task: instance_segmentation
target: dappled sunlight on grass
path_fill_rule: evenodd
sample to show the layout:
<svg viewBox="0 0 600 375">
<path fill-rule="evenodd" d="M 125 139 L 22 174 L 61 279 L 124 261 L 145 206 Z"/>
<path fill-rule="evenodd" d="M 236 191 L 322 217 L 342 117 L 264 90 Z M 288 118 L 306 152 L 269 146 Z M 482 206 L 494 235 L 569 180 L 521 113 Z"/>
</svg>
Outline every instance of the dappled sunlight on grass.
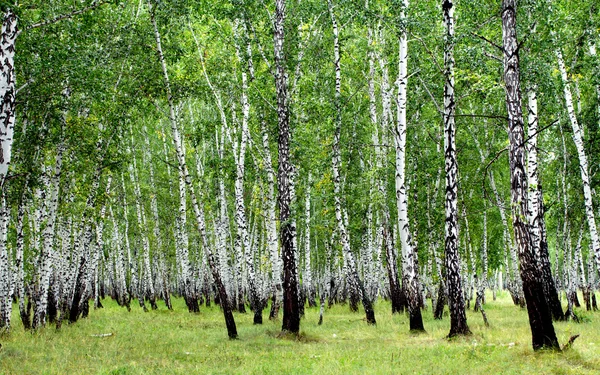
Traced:
<svg viewBox="0 0 600 375">
<path fill-rule="evenodd" d="M 485 307 L 491 326 L 486 329 L 479 313 L 468 311 L 468 322 L 474 334 L 450 340 L 445 338 L 449 330 L 449 319 L 446 315 L 442 321 L 434 321 L 430 310 L 423 312 L 426 333 L 416 335 L 409 333 L 407 316 L 392 315 L 390 304 L 382 300 L 375 305 L 378 326 L 368 326 L 362 313 L 350 313 L 348 306 L 336 306 L 325 311 L 323 326 L 318 326 L 318 308 L 307 309 L 301 324 L 301 336 L 280 338 L 281 321 L 269 321 L 266 309 L 262 326 L 252 324 L 252 314 L 235 314 L 240 340 L 228 340 L 219 307 L 202 308 L 199 314 L 188 314 L 182 299 L 174 299 L 174 312 L 159 304 L 159 310 L 145 313 L 135 306 L 130 313 L 109 300 L 103 301 L 105 308 L 91 312 L 90 317 L 56 331 L 51 327 L 33 334 L 23 331 L 16 313 L 13 318 L 13 333 L 8 337 L 0 338 L 0 374 L 188 374 L 192 373 L 233 374 L 313 374 L 369 373 L 374 374 L 551 374 L 600 374 L 600 313 L 579 312 L 587 323 L 560 322 L 555 325 L 560 342 L 565 343 L 572 334 L 582 334 L 567 353 L 533 353 L 526 311 L 512 305 L 509 295 L 501 294 L 499 301 L 489 300 Z M 91 336 L 105 333 L 113 334 L 105 337 Z"/>
</svg>

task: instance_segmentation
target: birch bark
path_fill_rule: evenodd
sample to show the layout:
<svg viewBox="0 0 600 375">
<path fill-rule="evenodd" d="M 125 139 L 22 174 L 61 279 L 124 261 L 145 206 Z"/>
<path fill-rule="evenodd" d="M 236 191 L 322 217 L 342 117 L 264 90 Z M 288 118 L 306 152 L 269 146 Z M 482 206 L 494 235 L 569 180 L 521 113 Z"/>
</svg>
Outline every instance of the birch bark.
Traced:
<svg viewBox="0 0 600 375">
<path fill-rule="evenodd" d="M 513 210 L 513 228 L 519 252 L 520 271 L 532 335 L 532 344 L 535 351 L 545 347 L 560 350 L 552 322 L 550 311 L 544 295 L 540 279 L 541 276 L 535 262 L 529 230 L 525 220 L 528 211 L 527 198 L 527 177 L 525 171 L 525 153 L 523 117 L 521 103 L 519 68 L 519 50 L 517 38 L 516 0 L 503 0 L 502 7 L 502 21 L 504 64 L 504 76 L 508 117 L 509 154 L 511 182 L 511 199 Z"/>
<path fill-rule="evenodd" d="M 210 248 L 206 232 L 206 228 L 204 212 L 197 199 L 196 194 L 191 181 L 182 147 L 182 139 L 177 124 L 173 100 L 166 63 L 162 49 L 160 33 L 154 15 L 154 9 L 151 9 L 151 20 L 155 35 L 156 45 L 163 74 L 169 107 L 169 118 L 178 161 L 178 166 L 180 174 L 182 174 L 192 200 L 192 204 L 196 220 L 196 226 L 201 238 L 203 248 L 206 253 L 209 266 L 219 294 L 229 338 L 233 339 L 237 338 L 237 331 L 227 292 L 221 278 L 218 263 Z"/>
<path fill-rule="evenodd" d="M 63 152 L 65 143 L 61 143 L 58 147 L 55 161 L 55 165 L 52 177 L 47 179 L 46 191 L 46 197 L 48 200 L 45 204 L 47 208 L 45 226 L 42 233 L 42 252 L 40 255 L 40 262 L 41 268 L 40 272 L 39 289 L 36 300 L 34 314 L 31 328 L 36 329 L 45 326 L 46 322 L 46 314 L 48 307 L 48 293 L 50 286 L 50 277 L 52 272 L 54 253 L 54 245 L 55 227 L 58 205 L 58 201 Z"/>
<path fill-rule="evenodd" d="M 564 87 L 564 96 L 568 114 L 573 132 L 572 135 L 577 150 L 579 161 L 581 178 L 583 186 L 583 191 L 586 217 L 590 235 L 591 244 L 598 268 L 600 268 L 600 239 L 598 233 L 595 217 L 591 187 L 590 186 L 589 169 L 587 157 L 584 147 L 581 127 L 579 125 L 574 108 L 571 90 L 566 69 L 561 51 L 557 49 L 556 53 L 560 72 Z"/>
<path fill-rule="evenodd" d="M 542 283 L 545 295 L 554 320 L 564 320 L 564 316 L 552 274 L 546 237 L 542 188 L 540 181 L 538 168 L 537 153 L 538 114 L 537 95 L 534 86 L 528 90 L 528 128 L 527 157 L 527 179 L 528 187 L 527 196 L 529 209 L 527 218 L 530 229 L 532 246 L 532 250 L 537 260 L 542 276 Z"/>
<path fill-rule="evenodd" d="M 459 262 L 458 245 L 459 234 L 458 229 L 458 212 L 457 205 L 458 183 L 458 170 L 456 152 L 456 130 L 454 116 L 455 109 L 454 86 L 454 5 L 452 0 L 443 0 L 442 5 L 445 26 L 444 43 L 445 82 L 444 89 L 444 146 L 446 182 L 445 207 L 445 251 L 448 291 L 448 302 L 450 310 L 451 325 L 449 337 L 471 334 L 467 323 L 463 290 L 462 286 Z"/>
<path fill-rule="evenodd" d="M 342 123 L 341 92 L 341 75 L 340 58 L 339 30 L 332 0 L 328 0 L 328 6 L 333 28 L 334 38 L 335 92 L 335 103 L 336 111 L 332 161 L 333 167 L 334 201 L 337 226 L 342 246 L 342 250 L 347 263 L 348 270 L 347 277 L 349 289 L 351 309 L 358 310 L 358 302 L 361 298 L 364 307 L 367 321 L 370 325 L 376 323 L 372 304 L 365 292 L 362 282 L 359 277 L 355 259 L 350 247 L 350 241 L 346 223 L 343 216 L 343 211 L 341 197 L 341 184 L 340 171 L 341 165 L 340 142 Z"/>
<path fill-rule="evenodd" d="M 407 31 L 403 25 L 399 39 L 399 65 L 397 85 L 398 90 L 397 99 L 397 123 L 394 132 L 394 137 L 396 154 L 395 163 L 395 179 L 396 201 L 398 216 L 398 227 L 402 253 L 402 277 L 407 300 L 411 331 L 424 331 L 423 323 L 419 301 L 419 290 L 417 276 L 417 272 L 415 268 L 415 251 L 412 246 L 408 216 L 408 205 L 406 189 L 406 168 L 405 164 L 406 152 L 406 139 L 407 125 L 406 114 L 407 110 L 408 58 L 408 46 Z M 408 0 L 403 0 L 401 12 L 401 23 L 406 26 L 406 12 L 408 8 Z"/>
<path fill-rule="evenodd" d="M 278 182 L 279 192 L 278 201 L 280 209 L 280 239 L 283 262 L 283 287 L 284 291 L 283 302 L 284 308 L 282 330 L 295 334 L 299 332 L 300 322 L 298 292 L 298 280 L 295 266 L 294 229 L 290 219 L 291 214 L 290 205 L 291 200 L 290 187 L 290 181 L 292 177 L 293 169 L 290 158 L 290 130 L 289 117 L 288 78 L 286 72 L 284 51 L 285 35 L 285 24 L 286 0 L 275 0 L 274 35 L 275 79 L 279 135 L 278 144 L 279 151 Z"/>
</svg>

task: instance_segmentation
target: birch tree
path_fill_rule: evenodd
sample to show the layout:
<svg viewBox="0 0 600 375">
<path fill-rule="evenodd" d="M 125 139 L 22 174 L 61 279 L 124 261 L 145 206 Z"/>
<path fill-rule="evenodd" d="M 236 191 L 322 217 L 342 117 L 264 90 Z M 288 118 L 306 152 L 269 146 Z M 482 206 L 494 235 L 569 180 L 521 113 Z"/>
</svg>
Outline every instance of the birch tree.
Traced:
<svg viewBox="0 0 600 375">
<path fill-rule="evenodd" d="M 290 134 L 288 92 L 288 86 L 284 52 L 285 30 L 286 0 L 275 0 L 274 27 L 274 42 L 275 76 L 279 138 L 278 139 L 279 161 L 277 178 L 278 182 L 278 200 L 280 211 L 279 217 L 280 223 L 280 240 L 283 262 L 283 304 L 284 308 L 282 330 L 295 334 L 299 333 L 300 323 L 298 292 L 298 284 L 295 263 L 294 235 L 295 229 L 290 221 L 290 204 L 291 200 L 290 187 L 290 181 L 292 177 L 293 169 L 290 158 Z"/>
<path fill-rule="evenodd" d="M 584 201 L 586 218 L 589 230 L 591 242 L 591 246 L 593 250 L 597 265 L 600 269 L 600 240 L 596 223 L 591 189 L 590 184 L 588 160 L 584 147 L 582 130 L 578 122 L 573 103 L 571 89 L 561 50 L 557 48 L 556 52 L 559 70 L 560 71 L 563 84 L 564 99 L 566 104 L 568 114 L 573 132 L 572 137 L 576 147 L 579 160 L 579 166 L 583 188 Z"/>
<path fill-rule="evenodd" d="M 446 182 L 445 216 L 445 244 L 446 272 L 451 323 L 449 337 L 460 335 L 471 334 L 467 323 L 459 263 L 458 244 L 458 211 L 457 207 L 458 181 L 458 170 L 456 154 L 456 132 L 454 115 L 455 109 L 454 86 L 454 5 L 452 0 L 444 0 L 442 3 L 443 15 L 446 31 L 444 35 L 444 58 L 445 66 L 444 105 L 444 146 Z"/>
<path fill-rule="evenodd" d="M 206 225 L 204 211 L 199 204 L 188 170 L 185 157 L 182 147 L 182 138 L 177 123 L 167 67 L 162 48 L 161 37 L 154 14 L 155 8 L 149 3 L 151 18 L 159 60 L 162 70 L 169 109 L 169 120 L 171 127 L 173 140 L 177 156 L 179 173 L 182 175 L 191 198 L 195 216 L 197 229 L 201 238 L 203 249 L 207 255 L 209 265 L 217 290 L 219 294 L 229 338 L 233 339 L 237 338 L 237 331 L 229 300 L 225 286 L 222 281 L 217 261 L 211 251 L 206 233 Z"/>
<path fill-rule="evenodd" d="M 403 0 L 400 15 L 401 29 L 399 39 L 399 61 L 397 85 L 397 122 L 393 133 L 396 153 L 395 164 L 395 187 L 399 237 L 402 251 L 402 277 L 407 300 L 411 331 L 424 331 L 419 301 L 419 292 L 417 276 L 415 268 L 415 251 L 413 247 L 409 230 L 407 193 L 405 184 L 406 176 L 405 160 L 406 156 L 407 109 L 408 57 L 408 32 L 406 28 L 406 12 L 408 8 L 408 0 Z"/>
<path fill-rule="evenodd" d="M 532 247 L 530 232 L 526 222 L 528 210 L 527 193 L 527 177 L 525 169 L 525 158 L 524 129 L 520 88 L 519 65 L 519 45 L 517 39 L 516 0 L 502 0 L 502 19 L 504 70 L 504 79 L 506 86 L 506 106 L 508 114 L 509 155 L 511 186 L 511 200 L 513 211 L 513 229 L 518 249 L 520 264 L 520 271 L 532 335 L 532 343 L 534 350 L 545 348 L 560 349 L 557 340 L 548 305 L 545 297 L 540 274 Z"/>
</svg>

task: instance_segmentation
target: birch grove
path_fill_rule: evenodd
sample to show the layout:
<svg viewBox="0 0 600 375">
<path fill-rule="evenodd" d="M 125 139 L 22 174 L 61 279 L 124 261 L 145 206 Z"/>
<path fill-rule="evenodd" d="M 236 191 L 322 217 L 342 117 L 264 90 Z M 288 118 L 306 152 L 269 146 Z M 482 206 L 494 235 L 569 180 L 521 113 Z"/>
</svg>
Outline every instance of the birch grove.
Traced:
<svg viewBox="0 0 600 375">
<path fill-rule="evenodd" d="M 114 300 L 114 306 L 149 316 L 183 308 L 199 323 L 210 309 L 220 309 L 228 338 L 244 337 L 243 323 L 280 325 L 284 335 L 303 337 L 301 327 L 338 324 L 329 309 L 340 307 L 357 316 L 357 324 L 376 325 L 375 312 L 386 325 L 388 313 L 415 333 L 431 334 L 429 317 L 450 328 L 448 336 L 475 334 L 495 325 L 493 304 L 500 298 L 512 299 L 514 312 L 526 308 L 534 349 L 560 349 L 561 325 L 552 321 L 578 320 L 582 310 L 596 310 L 600 263 L 600 241 L 597 228 L 600 103 L 597 19 L 592 2 L 541 4 L 502 0 L 490 7 L 455 1 L 251 1 L 202 3 L 150 1 L 87 1 L 76 4 L 33 2 L 1 7 L 0 85 L 0 335 L 19 329 L 39 331 L 93 318 Z"/>
</svg>

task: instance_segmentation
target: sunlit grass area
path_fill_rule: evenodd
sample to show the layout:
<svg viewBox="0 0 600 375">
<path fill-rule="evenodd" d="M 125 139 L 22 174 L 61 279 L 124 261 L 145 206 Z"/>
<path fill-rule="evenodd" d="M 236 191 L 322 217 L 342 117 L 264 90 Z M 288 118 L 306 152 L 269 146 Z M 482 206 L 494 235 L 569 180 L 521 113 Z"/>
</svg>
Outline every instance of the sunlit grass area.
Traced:
<svg viewBox="0 0 600 375">
<path fill-rule="evenodd" d="M 473 335 L 449 341 L 445 337 L 449 330 L 449 319 L 446 315 L 442 321 L 433 321 L 431 308 L 423 313 L 427 333 L 415 335 L 408 332 L 408 318 L 403 315 L 392 315 L 389 303 L 383 300 L 376 304 L 377 327 L 367 326 L 362 313 L 351 313 L 347 305 L 326 309 L 323 326 L 318 326 L 318 308 L 307 309 L 301 325 L 301 335 L 298 339 L 278 338 L 282 321 L 269 321 L 265 310 L 265 324 L 258 326 L 252 324 L 252 314 L 235 314 L 240 340 L 229 341 L 218 306 L 203 307 L 200 314 L 189 314 L 182 299 L 174 299 L 174 311 L 169 311 L 162 305 L 155 311 L 145 313 L 135 305 L 130 312 L 110 300 L 103 301 L 105 308 L 90 312 L 90 316 L 72 325 L 66 325 L 58 332 L 52 327 L 37 333 L 24 332 L 16 313 L 13 318 L 13 331 L 10 336 L 0 338 L 0 374 L 276 374 L 553 374 L 600 374 L 600 314 L 577 310 L 584 323 L 555 323 L 559 340 L 563 345 L 573 334 L 581 334 L 571 349 L 564 353 L 545 352 L 537 353 L 532 351 L 526 311 L 514 306 L 507 294 L 500 294 L 498 300 L 492 301 L 490 292 L 485 308 L 491 325 L 485 328 L 480 314 L 468 310 L 468 321 Z M 113 335 L 102 337 L 92 336 L 108 333 Z"/>
</svg>

